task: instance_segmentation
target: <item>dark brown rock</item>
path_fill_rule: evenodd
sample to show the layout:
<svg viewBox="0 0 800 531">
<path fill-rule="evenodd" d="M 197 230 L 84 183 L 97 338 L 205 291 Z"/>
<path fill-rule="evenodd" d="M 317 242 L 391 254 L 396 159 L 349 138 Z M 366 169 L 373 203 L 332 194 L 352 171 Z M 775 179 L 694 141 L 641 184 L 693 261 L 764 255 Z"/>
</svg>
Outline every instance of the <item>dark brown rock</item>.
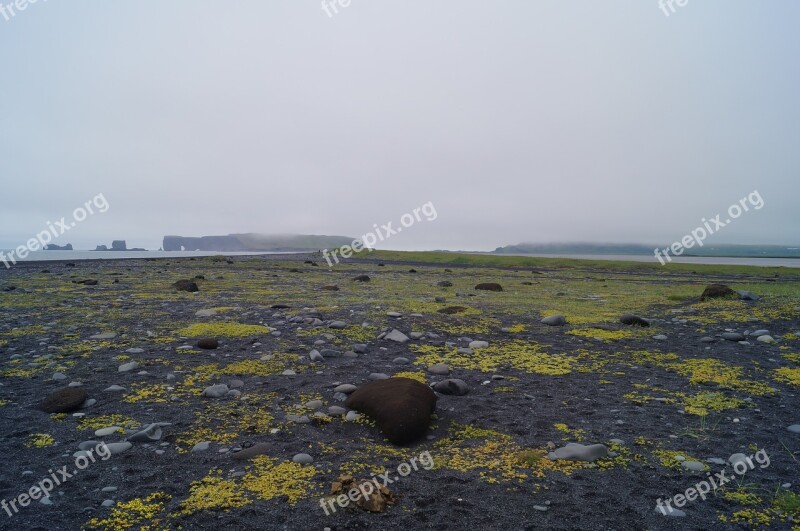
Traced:
<svg viewBox="0 0 800 531">
<path fill-rule="evenodd" d="M 700 298 L 701 302 L 708 299 L 719 298 L 728 298 L 737 297 L 737 293 L 729 287 L 723 284 L 711 284 L 705 288 Z"/>
<path fill-rule="evenodd" d="M 241 461 L 245 461 L 251 459 L 260 455 L 268 454 L 271 449 L 270 445 L 263 443 L 257 443 L 252 446 L 245 448 L 240 451 L 233 454 L 232 457 L 234 460 Z"/>
<path fill-rule="evenodd" d="M 353 278 L 353 281 L 360 282 L 370 282 L 371 278 L 367 275 L 360 275 Z"/>
<path fill-rule="evenodd" d="M 339 291 L 339 287 L 334 285 L 328 285 L 322 287 L 322 290 L 331 291 Z"/>
<path fill-rule="evenodd" d="M 202 338 L 197 343 L 197 347 L 201 349 L 209 350 L 213 350 L 219 348 L 219 343 L 217 339 L 211 338 Z"/>
<path fill-rule="evenodd" d="M 437 398 L 434 392 L 426 385 L 410 378 L 391 378 L 384 380 L 378 380 L 363 385 L 350 395 L 345 403 L 347 407 L 363 413 L 374 420 L 390 442 L 397 445 L 407 444 L 423 436 L 427 430 L 431 420 L 431 415 L 435 410 Z"/>
<path fill-rule="evenodd" d="M 475 290 L 484 290 L 489 291 L 502 292 L 503 290 L 502 286 L 497 283 L 482 283 L 475 286 Z"/>
<path fill-rule="evenodd" d="M 650 323 L 645 319 L 636 315 L 630 314 L 625 314 L 619 319 L 622 324 L 634 326 L 649 327 Z"/>
<path fill-rule="evenodd" d="M 173 287 L 179 291 L 194 292 L 198 292 L 199 288 L 195 282 L 190 280 L 179 280 L 173 284 Z"/>
<path fill-rule="evenodd" d="M 450 306 L 437 310 L 437 312 L 449 315 L 460 313 L 466 311 L 468 308 L 461 306 Z"/>
<path fill-rule="evenodd" d="M 40 405 L 40 409 L 47 413 L 66 413 L 74 411 L 81 407 L 88 397 L 87 391 L 79 387 L 67 387 L 56 391 L 50 394 Z"/>
</svg>

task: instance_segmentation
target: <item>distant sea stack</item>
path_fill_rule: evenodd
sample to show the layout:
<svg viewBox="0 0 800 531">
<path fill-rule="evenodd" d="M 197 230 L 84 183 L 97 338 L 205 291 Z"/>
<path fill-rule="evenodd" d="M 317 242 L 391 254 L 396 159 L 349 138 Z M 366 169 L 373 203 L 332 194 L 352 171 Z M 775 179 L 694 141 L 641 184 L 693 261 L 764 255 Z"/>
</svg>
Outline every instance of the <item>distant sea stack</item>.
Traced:
<svg viewBox="0 0 800 531">
<path fill-rule="evenodd" d="M 352 244 L 354 238 L 341 236 L 309 235 L 270 235 L 251 233 L 245 234 L 233 234 L 222 236 L 187 237 L 171 235 L 165 236 L 163 240 L 163 251 L 207 251 L 230 252 L 309 252 Z"/>
<path fill-rule="evenodd" d="M 71 251 L 73 250 L 73 246 L 69 243 L 65 244 L 67 245 L 61 246 L 60 246 L 56 244 L 47 244 L 44 250 L 51 251 Z"/>
<path fill-rule="evenodd" d="M 128 249 L 127 245 L 125 240 L 113 240 L 110 250 L 106 245 L 97 245 L 95 251 L 144 251 L 147 249 L 139 248 L 134 248 Z"/>
</svg>

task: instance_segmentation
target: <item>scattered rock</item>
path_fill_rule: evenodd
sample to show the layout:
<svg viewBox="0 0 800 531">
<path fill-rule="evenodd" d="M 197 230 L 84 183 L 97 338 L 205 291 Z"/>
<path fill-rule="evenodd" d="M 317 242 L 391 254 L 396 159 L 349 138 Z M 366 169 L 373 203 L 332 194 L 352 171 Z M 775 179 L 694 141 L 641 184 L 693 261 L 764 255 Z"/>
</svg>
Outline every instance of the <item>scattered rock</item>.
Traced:
<svg viewBox="0 0 800 531">
<path fill-rule="evenodd" d="M 195 444 L 191 450 L 191 453 L 195 453 L 208 451 L 210 447 L 210 442 L 208 441 L 204 441 L 199 443 Z"/>
<path fill-rule="evenodd" d="M 384 339 L 400 343 L 405 343 L 411 339 L 403 333 L 396 329 L 394 329 L 383 337 Z"/>
<path fill-rule="evenodd" d="M 170 423 L 165 423 L 153 423 L 148 425 L 139 431 L 127 438 L 128 441 L 133 442 L 144 442 L 157 441 L 161 439 L 163 433 L 161 428 L 170 425 Z"/>
<path fill-rule="evenodd" d="M 440 287 L 452 287 L 453 285 L 453 283 L 445 280 L 446 281 L 441 281 L 437 283 L 437 286 Z"/>
<path fill-rule="evenodd" d="M 360 275 L 353 278 L 353 281 L 358 282 L 370 282 L 371 280 L 369 276 L 367 275 Z"/>
<path fill-rule="evenodd" d="M 468 394 L 471 388 L 462 379 L 447 379 L 434 384 L 434 390 L 442 394 L 447 395 L 462 396 Z"/>
<path fill-rule="evenodd" d="M 684 468 L 690 471 L 699 472 L 703 471 L 707 468 L 703 463 L 696 461 L 685 460 L 681 464 Z"/>
<path fill-rule="evenodd" d="M 592 462 L 600 458 L 609 456 L 608 448 L 602 444 L 586 445 L 575 443 L 568 443 L 567 445 L 554 451 L 549 453 L 548 457 L 552 460 L 571 460 Z"/>
<path fill-rule="evenodd" d="M 742 290 L 736 292 L 739 296 L 740 300 L 749 301 L 758 301 L 759 297 L 756 295 L 748 291 Z"/>
<path fill-rule="evenodd" d="M 671 517 L 685 517 L 686 513 L 679 509 L 675 508 L 669 505 L 664 504 L 660 506 L 656 506 L 656 512 L 664 516 Z"/>
<path fill-rule="evenodd" d="M 106 444 L 106 448 L 111 455 L 114 455 L 122 453 L 130 449 L 133 445 L 129 442 L 119 442 L 115 443 L 110 443 Z"/>
<path fill-rule="evenodd" d="M 469 343 L 469 348 L 472 349 L 488 348 L 489 344 L 485 341 L 473 341 Z"/>
<path fill-rule="evenodd" d="M 562 315 L 554 315 L 552 316 L 548 316 L 541 320 L 541 323 L 550 326 L 562 326 L 567 323 L 566 318 Z"/>
<path fill-rule="evenodd" d="M 428 372 L 435 375 L 449 375 L 450 371 L 449 367 L 443 363 L 438 363 L 433 365 L 428 368 Z"/>
<path fill-rule="evenodd" d="M 211 317 L 217 315 L 217 314 L 216 310 L 210 309 L 204 309 L 196 312 L 195 315 L 197 317 L 204 318 Z"/>
<path fill-rule="evenodd" d="M 474 289 L 477 290 L 481 290 L 498 292 L 502 292 L 503 290 L 502 286 L 497 283 L 481 283 L 476 285 Z"/>
<path fill-rule="evenodd" d="M 310 464 L 314 461 L 313 457 L 308 454 L 304 453 L 299 453 L 294 456 L 292 460 L 296 463 L 301 464 Z"/>
<path fill-rule="evenodd" d="M 139 367 L 140 366 L 138 362 L 132 361 L 134 362 L 129 362 L 119 366 L 118 368 L 118 372 L 128 372 L 133 370 Z"/>
<path fill-rule="evenodd" d="M 762 335 L 757 337 L 757 341 L 760 342 L 770 344 L 776 343 L 776 341 L 772 336 L 768 335 Z"/>
<path fill-rule="evenodd" d="M 272 447 L 266 443 L 260 442 L 236 452 L 232 455 L 232 459 L 239 461 L 245 461 L 260 455 L 268 454 Z M 306 423 L 310 422 L 306 416 Z"/>
<path fill-rule="evenodd" d="M 735 332 L 727 332 L 720 335 L 723 339 L 734 342 L 744 341 L 745 337 L 743 334 Z"/>
<path fill-rule="evenodd" d="M 214 398 L 220 398 L 227 394 L 230 388 L 225 384 L 217 384 L 205 388 L 201 395 L 201 396 L 205 397 Z"/>
<path fill-rule="evenodd" d="M 728 463 L 735 469 L 736 463 L 743 462 L 749 469 L 749 465 L 747 465 L 747 461 L 748 457 L 746 454 L 740 453 L 736 453 L 731 455 L 728 459 Z"/>
<path fill-rule="evenodd" d="M 105 437 L 116 434 L 123 430 L 118 426 L 111 426 L 109 427 L 101 428 L 95 431 L 94 434 L 97 437 Z"/>
</svg>

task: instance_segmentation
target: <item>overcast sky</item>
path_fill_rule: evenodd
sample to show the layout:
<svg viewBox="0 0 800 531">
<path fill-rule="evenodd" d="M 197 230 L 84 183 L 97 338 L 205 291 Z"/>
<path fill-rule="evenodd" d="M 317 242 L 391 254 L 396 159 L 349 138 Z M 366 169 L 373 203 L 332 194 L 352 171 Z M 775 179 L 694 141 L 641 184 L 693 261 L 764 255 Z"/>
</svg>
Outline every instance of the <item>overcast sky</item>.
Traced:
<svg viewBox="0 0 800 531">
<path fill-rule="evenodd" d="M 41 1 L 0 21 L 0 249 L 17 246 L 101 192 L 111 208 L 88 219 L 55 241 L 85 248 L 125 238 L 130 246 L 159 247 L 164 234 L 192 236 L 245 232 L 359 235 L 432 201 L 439 216 L 394 236 L 382 248 L 483 250 L 523 241 L 672 242 L 756 189 L 765 207 L 744 214 L 707 242 L 800 244 L 800 3 L 795 1 L 691 0 L 667 17 L 655 0 L 599 1 L 540 0 L 407 0 L 395 2 L 356 0 L 330 18 L 317 0 L 183 0 Z"/>
</svg>

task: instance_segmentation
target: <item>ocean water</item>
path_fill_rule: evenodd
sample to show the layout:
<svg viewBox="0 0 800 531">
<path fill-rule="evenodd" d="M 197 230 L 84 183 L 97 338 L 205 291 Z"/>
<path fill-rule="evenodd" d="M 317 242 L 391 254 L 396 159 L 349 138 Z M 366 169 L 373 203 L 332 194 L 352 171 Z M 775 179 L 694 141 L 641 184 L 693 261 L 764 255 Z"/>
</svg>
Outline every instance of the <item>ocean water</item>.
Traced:
<svg viewBox="0 0 800 531">
<path fill-rule="evenodd" d="M 271 254 L 298 254 L 296 253 L 272 252 L 225 252 L 203 251 L 95 251 L 75 250 L 73 251 L 38 251 L 30 253 L 25 259 L 17 259 L 18 262 L 55 261 L 98 260 L 136 258 L 142 259 L 155 258 L 175 258 L 213 256 L 219 255 L 228 256 L 245 256 Z M 0 252 L 6 253 L 6 261 L 10 250 L 0 249 Z M 4 266 L 0 260 L 0 269 Z"/>
<path fill-rule="evenodd" d="M 24 259 L 17 262 L 95 260 L 137 258 L 141 259 L 154 258 L 175 258 L 213 256 L 219 255 L 230 256 L 277 255 L 305 254 L 293 252 L 226 252 L 204 251 L 126 251 L 116 252 L 112 251 L 102 252 L 77 250 L 73 251 L 38 251 L 31 253 Z M 736 265 L 800 268 L 800 258 L 761 258 L 739 257 L 673 257 L 673 263 L 689 264 Z M 557 254 L 504 254 L 498 256 L 521 256 L 594 260 L 629 261 L 659 263 L 653 255 L 579 255 Z M 0 249 L 0 252 L 7 253 L 11 250 Z M 473 253 L 485 255 L 489 253 Z M 0 262 L 0 270 L 4 264 Z"/>
</svg>

